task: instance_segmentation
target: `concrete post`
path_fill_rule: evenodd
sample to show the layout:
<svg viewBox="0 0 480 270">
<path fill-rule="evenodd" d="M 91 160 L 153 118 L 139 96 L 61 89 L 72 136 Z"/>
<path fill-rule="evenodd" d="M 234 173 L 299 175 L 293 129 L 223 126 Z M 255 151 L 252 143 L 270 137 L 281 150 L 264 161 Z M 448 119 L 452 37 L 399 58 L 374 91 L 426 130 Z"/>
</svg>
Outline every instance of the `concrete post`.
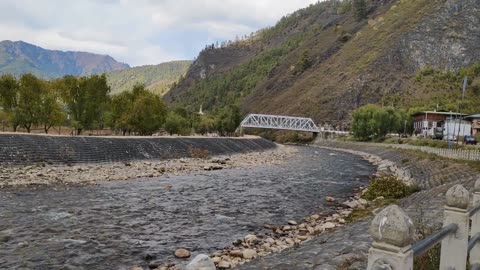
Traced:
<svg viewBox="0 0 480 270">
<path fill-rule="evenodd" d="M 470 219 L 467 210 L 469 203 L 469 192 L 461 185 L 455 185 L 446 192 L 446 204 L 444 214 L 444 226 L 451 224 L 456 224 L 458 228 L 455 234 L 451 234 L 444 238 L 441 245 L 441 249 L 440 270 L 448 270 L 452 269 L 459 270 L 466 270 L 468 248 L 469 226 L 469 221 Z"/>
<path fill-rule="evenodd" d="M 471 265 L 476 264 L 480 264 L 480 243 L 477 243 L 474 247 L 470 252 L 470 256 L 469 261 Z M 480 213 L 477 212 L 474 216 L 471 217 L 471 236 L 473 236 L 479 233 L 480 233 Z M 475 184 L 473 199 L 473 206 L 476 206 L 480 204 L 480 179 L 478 179 Z"/>
<path fill-rule="evenodd" d="M 391 270 L 413 270 L 413 252 L 411 246 L 415 229 L 412 221 L 402 209 L 395 205 L 391 205 L 380 212 L 373 220 L 370 227 L 370 233 L 375 241 L 369 251 L 368 262 L 368 270 L 390 269 Z"/>
</svg>

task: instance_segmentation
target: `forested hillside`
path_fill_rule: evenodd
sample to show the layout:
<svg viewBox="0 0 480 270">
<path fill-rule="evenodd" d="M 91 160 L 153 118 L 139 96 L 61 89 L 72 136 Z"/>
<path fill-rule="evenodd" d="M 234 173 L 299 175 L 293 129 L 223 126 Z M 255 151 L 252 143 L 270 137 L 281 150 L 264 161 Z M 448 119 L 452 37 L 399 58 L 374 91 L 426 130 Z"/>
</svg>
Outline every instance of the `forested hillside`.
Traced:
<svg viewBox="0 0 480 270">
<path fill-rule="evenodd" d="M 11 41 L 0 41 L 0 75 L 5 74 L 11 74 L 17 77 L 27 73 L 31 73 L 42 78 L 47 79 L 59 78 L 66 75 L 82 76 L 86 75 L 103 73 L 104 72 L 129 68 L 128 64 L 120 63 L 108 55 L 100 55 L 91 53 L 83 52 L 49 50 L 27 43 L 20 41 L 13 42 Z"/>
<path fill-rule="evenodd" d="M 439 105 L 440 109 L 448 109 L 456 106 L 461 92 L 462 75 L 470 75 L 467 97 L 471 104 L 478 104 L 479 97 L 478 64 L 480 57 L 480 25 L 478 21 L 480 2 L 472 0 L 411 0 L 407 1 L 383 0 L 330 0 L 312 5 L 281 19 L 276 26 L 264 29 L 245 39 L 222 46 L 207 46 L 192 65 L 184 79 L 166 95 L 165 100 L 171 104 L 187 106 L 193 110 L 202 104 L 205 111 L 213 111 L 230 104 L 238 104 L 244 112 L 289 114 L 313 117 L 318 122 L 325 121 L 341 124 L 349 121 L 353 110 L 367 103 L 374 103 L 404 107 L 429 107 Z M 476 110 L 471 105 L 469 111 Z"/>
<path fill-rule="evenodd" d="M 157 94 L 164 95 L 181 77 L 185 75 L 192 62 L 193 61 L 174 61 L 155 65 L 150 65 L 135 67 L 128 69 L 117 71 L 107 73 L 108 84 L 110 85 L 113 94 L 132 89 L 136 84 L 144 84 L 148 89 Z"/>
</svg>

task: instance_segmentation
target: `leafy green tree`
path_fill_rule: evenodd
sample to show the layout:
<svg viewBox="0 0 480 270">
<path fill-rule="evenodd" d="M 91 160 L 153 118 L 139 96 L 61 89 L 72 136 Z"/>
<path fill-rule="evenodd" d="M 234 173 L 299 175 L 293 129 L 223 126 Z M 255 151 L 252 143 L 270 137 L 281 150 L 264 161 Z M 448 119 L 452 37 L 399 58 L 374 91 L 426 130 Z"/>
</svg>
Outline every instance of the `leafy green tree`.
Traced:
<svg viewBox="0 0 480 270">
<path fill-rule="evenodd" d="M 0 78 L 0 103 L 4 111 L 11 111 L 16 107 L 17 103 L 18 93 L 18 89 L 19 85 L 15 77 L 11 75 L 2 75 Z"/>
<path fill-rule="evenodd" d="M 19 124 L 14 117 L 14 111 L 18 104 L 18 92 L 19 84 L 15 77 L 11 75 L 2 75 L 0 78 L 0 104 L 2 108 L 2 122 L 5 126 L 10 122 L 15 132 Z"/>
<path fill-rule="evenodd" d="M 67 106 L 72 121 L 72 125 L 76 128 L 76 134 L 80 135 L 83 130 L 101 126 L 102 115 L 106 110 L 108 104 L 109 98 L 110 87 L 108 86 L 105 74 L 101 75 L 93 75 L 86 77 L 77 78 L 72 76 L 67 76 L 63 78 L 63 86 L 61 89 L 63 100 Z"/>
<path fill-rule="evenodd" d="M 108 125 L 115 130 L 121 130 L 124 136 L 128 132 L 134 132 L 141 135 L 150 135 L 161 128 L 165 121 L 168 112 L 166 105 L 160 97 L 145 89 L 145 86 L 141 84 L 136 84 L 131 91 L 123 92 L 117 95 L 113 96 L 110 103 L 110 107 L 108 119 Z"/>
<path fill-rule="evenodd" d="M 196 133 L 204 135 L 208 133 L 211 133 L 215 131 L 215 119 L 212 117 L 207 115 L 204 115 L 200 116 L 198 123 L 195 128 Z"/>
<path fill-rule="evenodd" d="M 47 135 L 51 127 L 56 126 L 62 125 L 66 119 L 66 115 L 61 104 L 60 105 L 58 93 L 55 91 L 56 89 L 51 87 L 54 85 L 50 85 L 42 94 L 41 101 L 40 122 L 43 126 L 45 132 Z"/>
<path fill-rule="evenodd" d="M 141 135 L 150 135 L 159 130 L 164 123 L 167 112 L 167 106 L 161 99 L 158 95 L 155 95 L 145 90 L 144 92 L 136 96 L 131 108 L 130 115 L 128 123 L 132 127 L 133 131 L 138 133 Z"/>
<path fill-rule="evenodd" d="M 175 112 L 170 112 L 167 117 L 165 124 L 165 130 L 171 135 L 175 134 L 182 135 L 189 135 L 190 133 L 190 124 L 188 120 L 184 117 L 180 115 Z"/>
<path fill-rule="evenodd" d="M 353 8 L 356 19 L 359 21 L 363 20 L 367 18 L 367 5 L 366 0 L 352 0 Z"/>
<path fill-rule="evenodd" d="M 241 118 L 240 109 L 236 106 L 231 106 L 227 108 L 219 110 L 215 121 L 216 123 L 215 125 L 218 132 L 223 136 L 228 135 L 232 135 L 236 130 L 240 124 L 242 119 Z"/>
<path fill-rule="evenodd" d="M 132 130 L 132 128 L 130 125 L 130 119 L 131 115 L 130 114 L 134 100 L 134 96 L 133 96 L 132 92 L 126 91 L 112 97 L 111 103 L 110 104 L 109 119 L 108 123 L 109 127 L 113 130 L 120 130 L 125 137 L 126 133 Z"/>
<path fill-rule="evenodd" d="M 382 108 L 376 105 L 368 104 L 356 110 L 353 114 L 352 131 L 355 137 L 362 140 L 377 139 L 383 138 L 387 133 L 392 132 L 398 131 L 400 127 L 399 117 L 393 108 Z"/>
<path fill-rule="evenodd" d="M 22 126 L 30 133 L 32 126 L 41 123 L 42 101 L 42 96 L 45 91 L 45 82 L 37 78 L 31 74 L 24 74 L 20 79 L 18 91 L 18 103 L 16 108 L 14 112 L 14 122 Z"/>
</svg>

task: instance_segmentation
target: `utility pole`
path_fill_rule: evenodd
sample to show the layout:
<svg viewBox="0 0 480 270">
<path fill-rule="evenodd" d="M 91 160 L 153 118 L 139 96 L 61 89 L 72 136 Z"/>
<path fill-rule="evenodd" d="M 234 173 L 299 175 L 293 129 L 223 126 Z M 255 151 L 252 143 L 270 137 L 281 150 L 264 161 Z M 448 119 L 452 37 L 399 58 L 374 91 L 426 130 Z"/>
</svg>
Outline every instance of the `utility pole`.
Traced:
<svg viewBox="0 0 480 270">
<path fill-rule="evenodd" d="M 465 76 L 464 79 L 462 91 L 462 99 L 460 104 L 459 105 L 459 125 L 457 135 L 457 145 L 459 144 L 459 140 L 460 132 L 461 125 L 463 118 L 461 115 L 461 112 L 464 100 L 466 89 L 467 84 L 468 80 L 467 76 Z"/>
</svg>

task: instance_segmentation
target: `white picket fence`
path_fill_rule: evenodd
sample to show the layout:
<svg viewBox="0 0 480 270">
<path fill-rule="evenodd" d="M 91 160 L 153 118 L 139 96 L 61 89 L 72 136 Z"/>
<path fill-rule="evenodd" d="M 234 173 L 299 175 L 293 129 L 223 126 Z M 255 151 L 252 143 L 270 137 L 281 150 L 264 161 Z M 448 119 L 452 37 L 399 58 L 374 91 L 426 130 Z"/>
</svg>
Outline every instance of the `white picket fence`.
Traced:
<svg viewBox="0 0 480 270">
<path fill-rule="evenodd" d="M 439 148 L 420 146 L 416 146 L 405 144 L 397 144 L 375 143 L 360 143 L 358 144 L 371 145 L 379 145 L 385 147 L 390 147 L 399 149 L 418 150 L 426 153 L 435 154 L 444 157 L 454 159 L 466 160 L 471 161 L 480 161 L 480 150 L 473 150 L 455 149 Z"/>
</svg>

